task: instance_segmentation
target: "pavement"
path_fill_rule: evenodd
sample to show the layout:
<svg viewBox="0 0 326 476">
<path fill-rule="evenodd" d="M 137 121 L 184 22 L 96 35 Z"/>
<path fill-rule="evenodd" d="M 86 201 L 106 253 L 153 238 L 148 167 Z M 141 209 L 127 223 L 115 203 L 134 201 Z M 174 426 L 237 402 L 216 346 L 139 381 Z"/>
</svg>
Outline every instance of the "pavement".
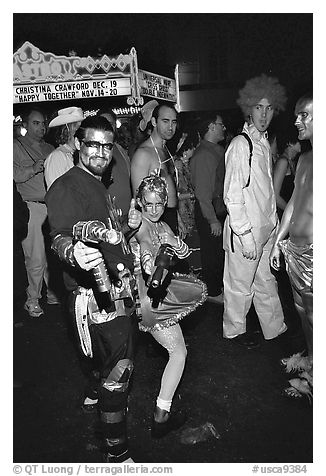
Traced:
<svg viewBox="0 0 326 476">
<path fill-rule="evenodd" d="M 298 317 L 295 312 L 285 279 L 280 279 L 280 294 L 290 332 L 272 341 L 265 341 L 260 333 L 261 347 L 248 350 L 222 337 L 222 306 L 210 303 L 206 303 L 181 322 L 188 351 L 185 371 L 174 400 L 174 407 L 183 409 L 189 414 L 185 427 L 160 440 L 152 440 L 150 434 L 150 421 L 167 356 L 157 345 L 151 346 L 153 339 L 148 334 L 140 333 L 129 399 L 128 426 L 131 454 L 136 463 L 295 463 L 308 463 L 313 461 L 313 419 L 312 405 L 306 397 L 295 401 L 281 395 L 292 375 L 285 374 L 279 363 L 280 358 L 304 350 L 305 343 Z M 63 305 L 47 305 L 43 298 L 44 318 L 31 319 L 17 302 L 14 308 L 13 349 L 14 388 L 13 393 L 13 462 L 18 463 L 102 463 L 97 414 L 83 414 L 80 408 L 83 399 L 85 359 L 81 358 Z M 200 433 L 203 440 L 192 444 L 185 440 L 185 429 L 191 434 Z M 259 329 L 255 314 L 252 309 L 247 321 L 250 326 Z M 215 434 L 202 432 L 208 425 L 215 430 Z"/>
</svg>

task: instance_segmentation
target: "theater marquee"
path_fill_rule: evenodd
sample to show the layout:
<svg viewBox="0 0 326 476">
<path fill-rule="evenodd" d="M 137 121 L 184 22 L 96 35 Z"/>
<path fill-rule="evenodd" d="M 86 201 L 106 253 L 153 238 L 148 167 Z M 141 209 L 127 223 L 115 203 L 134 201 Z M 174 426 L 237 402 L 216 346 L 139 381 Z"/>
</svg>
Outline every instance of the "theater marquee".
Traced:
<svg viewBox="0 0 326 476">
<path fill-rule="evenodd" d="M 179 99 L 178 94 L 177 80 L 138 69 L 136 48 L 131 48 L 130 53 L 112 57 L 107 55 L 99 58 L 56 55 L 44 52 L 27 41 L 13 54 L 13 104 L 96 98 L 124 96 L 126 100 L 125 105 L 136 107 L 144 105 L 143 95 L 177 103 Z"/>
<path fill-rule="evenodd" d="M 88 81 L 63 82 L 32 85 L 26 85 L 14 86 L 13 101 L 15 103 L 51 101 L 73 99 L 79 99 L 105 97 L 127 96 L 131 94 L 131 83 L 130 78 L 117 78 L 115 79 L 108 79 Z"/>
</svg>

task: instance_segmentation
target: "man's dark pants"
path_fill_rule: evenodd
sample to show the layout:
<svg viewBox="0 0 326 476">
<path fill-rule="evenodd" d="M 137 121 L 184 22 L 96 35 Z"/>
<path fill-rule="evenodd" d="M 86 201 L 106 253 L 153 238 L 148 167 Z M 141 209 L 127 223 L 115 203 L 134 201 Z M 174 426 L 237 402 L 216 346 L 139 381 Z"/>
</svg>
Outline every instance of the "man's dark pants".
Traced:
<svg viewBox="0 0 326 476">
<path fill-rule="evenodd" d="M 128 316 L 120 316 L 108 322 L 90 325 L 89 329 L 92 343 L 93 357 L 93 367 L 99 379 L 94 378 L 89 381 L 88 397 L 94 398 L 98 397 L 98 404 L 105 452 L 115 456 L 122 455 L 128 448 L 126 422 L 126 414 L 129 383 L 133 368 L 134 353 L 138 328 L 135 313 Z M 74 309 L 75 295 L 71 296 L 70 307 L 71 313 L 74 317 Z"/>
<path fill-rule="evenodd" d="M 216 296 L 221 293 L 223 286 L 224 255 L 223 244 L 223 228 L 225 216 L 219 216 L 218 219 L 221 223 L 222 227 L 221 235 L 216 237 L 212 235 L 210 225 L 203 215 L 198 201 L 196 199 L 195 204 L 195 220 L 200 242 L 200 251 L 202 271 L 202 278 L 207 286 L 209 296 Z"/>
</svg>

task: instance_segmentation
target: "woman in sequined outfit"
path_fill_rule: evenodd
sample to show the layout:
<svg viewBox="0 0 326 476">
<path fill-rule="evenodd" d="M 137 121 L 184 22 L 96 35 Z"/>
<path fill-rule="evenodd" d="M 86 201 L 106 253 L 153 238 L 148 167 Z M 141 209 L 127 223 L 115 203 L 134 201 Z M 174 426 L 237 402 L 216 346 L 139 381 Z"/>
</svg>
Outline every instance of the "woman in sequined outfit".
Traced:
<svg viewBox="0 0 326 476">
<path fill-rule="evenodd" d="M 152 425 L 152 437 L 159 438 L 183 425 L 186 416 L 180 412 L 170 413 L 173 396 L 183 373 L 187 353 L 181 328 L 177 322 L 190 313 L 205 300 L 207 293 L 205 284 L 192 276 L 176 273 L 165 275 L 163 282 L 169 282 L 163 296 L 154 305 L 154 300 L 151 296 L 149 287 L 150 279 L 155 268 L 155 259 L 161 245 L 167 244 L 172 247 L 175 255 L 180 259 L 186 258 L 190 254 L 188 246 L 180 238 L 175 236 L 169 226 L 160 219 L 164 211 L 167 201 L 167 185 L 165 180 L 155 174 L 144 178 L 139 186 L 137 194 L 137 202 L 142 211 L 142 225 L 137 233 L 133 248 L 136 259 L 136 266 L 135 271 L 138 283 L 142 317 L 139 326 L 142 331 L 151 333 L 155 340 L 167 350 L 170 355 L 161 380 L 161 387 L 156 403 Z"/>
</svg>

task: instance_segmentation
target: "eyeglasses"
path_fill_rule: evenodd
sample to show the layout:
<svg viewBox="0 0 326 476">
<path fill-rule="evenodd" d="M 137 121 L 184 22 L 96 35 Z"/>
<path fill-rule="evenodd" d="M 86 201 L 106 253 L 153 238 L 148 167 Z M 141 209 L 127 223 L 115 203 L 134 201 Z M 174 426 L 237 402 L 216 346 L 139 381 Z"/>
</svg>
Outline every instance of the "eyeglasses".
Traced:
<svg viewBox="0 0 326 476">
<path fill-rule="evenodd" d="M 112 149 L 114 145 L 113 143 L 101 143 L 97 141 L 89 141 L 81 140 L 83 141 L 80 141 L 84 143 L 86 147 L 91 148 L 98 150 L 100 150 L 100 148 L 103 148 L 103 150 L 105 153 L 109 153 Z"/>
<path fill-rule="evenodd" d="M 163 209 L 165 206 L 165 204 L 160 202 L 155 204 L 149 203 L 145 201 L 142 201 L 143 207 L 144 205 L 145 210 L 151 209 L 153 211 L 157 209 Z"/>
</svg>

